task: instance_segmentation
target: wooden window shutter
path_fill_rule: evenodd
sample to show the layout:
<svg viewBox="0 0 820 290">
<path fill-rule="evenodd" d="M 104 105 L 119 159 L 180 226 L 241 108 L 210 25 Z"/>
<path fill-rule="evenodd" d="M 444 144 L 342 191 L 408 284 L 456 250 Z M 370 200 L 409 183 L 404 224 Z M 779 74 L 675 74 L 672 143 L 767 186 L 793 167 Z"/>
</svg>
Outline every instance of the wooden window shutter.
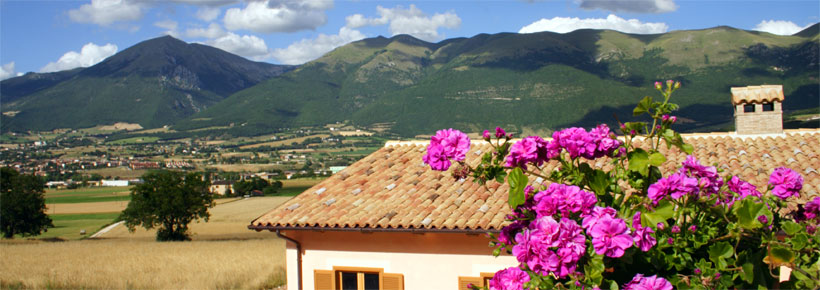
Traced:
<svg viewBox="0 0 820 290">
<path fill-rule="evenodd" d="M 404 290 L 403 275 L 399 274 L 383 273 L 382 286 L 382 290 Z"/>
<path fill-rule="evenodd" d="M 334 282 L 333 271 L 329 270 L 314 270 L 314 280 L 315 290 L 334 290 Z"/>
<path fill-rule="evenodd" d="M 467 286 L 468 284 L 472 284 L 479 287 L 483 287 L 483 281 L 482 277 L 465 277 L 459 276 L 458 279 L 458 290 L 463 290 L 468 289 Z"/>
</svg>

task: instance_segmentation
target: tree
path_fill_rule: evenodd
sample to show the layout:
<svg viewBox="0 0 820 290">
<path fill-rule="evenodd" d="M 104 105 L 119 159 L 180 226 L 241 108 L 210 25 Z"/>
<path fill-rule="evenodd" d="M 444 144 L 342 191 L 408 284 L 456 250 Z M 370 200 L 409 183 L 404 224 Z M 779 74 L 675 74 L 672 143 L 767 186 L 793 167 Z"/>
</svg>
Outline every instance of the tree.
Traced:
<svg viewBox="0 0 820 290">
<path fill-rule="evenodd" d="M 5 238 L 12 238 L 16 234 L 20 234 L 24 236 L 34 236 L 46 231 L 48 227 L 53 227 L 52 221 L 45 212 L 46 208 L 44 194 L 44 181 L 37 177 L 32 175 L 23 175 L 12 169 L 4 167 L 0 169 L 0 230 Z"/>
<path fill-rule="evenodd" d="M 159 241 L 179 241 L 190 240 L 188 233 L 188 224 L 192 221 L 202 218 L 207 222 L 210 216 L 207 208 L 214 207 L 213 196 L 209 190 L 210 181 L 203 178 L 201 174 L 195 173 L 186 173 L 175 171 L 162 171 L 147 172 L 142 177 L 144 183 L 136 185 L 131 191 L 131 201 L 119 217 L 132 233 L 137 225 L 149 229 L 159 227 L 156 238 Z"/>
</svg>

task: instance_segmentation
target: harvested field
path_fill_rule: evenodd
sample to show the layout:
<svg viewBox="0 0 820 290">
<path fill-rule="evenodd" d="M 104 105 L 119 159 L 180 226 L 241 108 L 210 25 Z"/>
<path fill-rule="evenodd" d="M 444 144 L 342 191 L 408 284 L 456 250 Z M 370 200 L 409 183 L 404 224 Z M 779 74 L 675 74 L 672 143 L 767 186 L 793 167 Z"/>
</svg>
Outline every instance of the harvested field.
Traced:
<svg viewBox="0 0 820 290">
<path fill-rule="evenodd" d="M 69 203 L 47 204 L 47 214 L 67 214 L 90 213 L 101 213 L 120 212 L 126 208 L 129 202 L 127 199 L 123 201 L 93 202 L 79 203 Z"/>
<path fill-rule="evenodd" d="M 267 142 L 249 145 L 240 146 L 240 149 L 256 148 L 258 147 L 267 146 L 274 147 L 292 144 L 293 143 L 300 143 L 309 138 L 326 138 L 330 136 L 329 134 L 317 134 L 315 135 L 311 135 L 297 138 L 281 140 L 277 141 Z"/>
<path fill-rule="evenodd" d="M 245 199 L 219 199 L 216 207 L 212 208 L 210 222 L 191 223 L 192 242 L 154 242 L 154 230 L 148 231 L 140 228 L 134 233 L 129 233 L 122 225 L 98 238 L 78 241 L 56 242 L 17 239 L 0 241 L 0 288 L 120 289 L 216 289 L 233 288 L 250 289 L 271 288 L 284 284 L 284 242 L 270 232 L 257 232 L 246 229 L 252 220 L 286 201 L 291 197 L 258 197 Z M 67 222 L 81 221 L 98 217 L 111 218 L 113 214 L 77 214 L 59 216 L 59 220 Z"/>
<path fill-rule="evenodd" d="M 126 240 L 89 240 L 65 242 L 0 243 L 0 288 L 67 289 L 212 289 L 237 288 L 250 289 L 271 288 L 284 283 L 284 244 L 282 240 L 273 239 L 175 242 L 160 243 L 155 241 Z"/>
</svg>

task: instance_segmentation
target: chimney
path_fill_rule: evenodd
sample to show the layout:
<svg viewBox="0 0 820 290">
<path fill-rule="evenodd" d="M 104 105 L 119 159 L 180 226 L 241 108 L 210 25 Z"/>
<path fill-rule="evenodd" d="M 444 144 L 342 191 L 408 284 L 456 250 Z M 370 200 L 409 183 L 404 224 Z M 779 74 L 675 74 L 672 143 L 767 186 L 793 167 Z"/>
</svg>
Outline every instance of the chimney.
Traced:
<svg viewBox="0 0 820 290">
<path fill-rule="evenodd" d="M 779 134 L 783 133 L 782 109 L 782 102 L 784 99 L 783 89 L 782 85 L 760 85 L 762 86 L 731 87 L 732 101 L 734 109 L 735 123 L 736 133 L 741 135 L 758 134 Z"/>
</svg>

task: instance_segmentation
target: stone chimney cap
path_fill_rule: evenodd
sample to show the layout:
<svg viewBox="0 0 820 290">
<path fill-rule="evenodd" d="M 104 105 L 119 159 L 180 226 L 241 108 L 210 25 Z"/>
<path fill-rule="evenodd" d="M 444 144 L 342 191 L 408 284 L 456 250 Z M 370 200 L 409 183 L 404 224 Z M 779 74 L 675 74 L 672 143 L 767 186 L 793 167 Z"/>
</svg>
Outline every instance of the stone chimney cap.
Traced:
<svg viewBox="0 0 820 290">
<path fill-rule="evenodd" d="M 731 88 L 733 106 L 744 103 L 760 103 L 777 101 L 781 102 L 784 100 L 783 87 L 782 85 L 762 85 L 758 86 L 736 87 Z"/>
</svg>

